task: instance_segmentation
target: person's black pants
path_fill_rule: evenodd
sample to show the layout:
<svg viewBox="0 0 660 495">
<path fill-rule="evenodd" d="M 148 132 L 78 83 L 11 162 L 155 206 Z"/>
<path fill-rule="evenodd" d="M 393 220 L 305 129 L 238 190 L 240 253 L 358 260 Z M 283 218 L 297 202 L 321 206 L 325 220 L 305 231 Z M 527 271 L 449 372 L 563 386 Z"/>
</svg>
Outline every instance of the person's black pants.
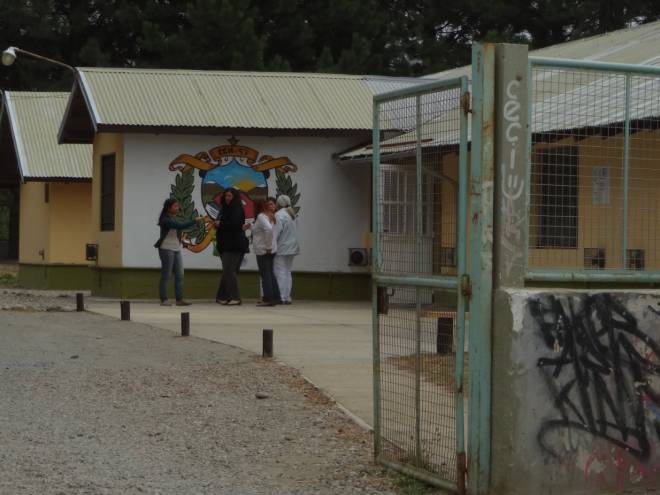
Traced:
<svg viewBox="0 0 660 495">
<path fill-rule="evenodd" d="M 238 281 L 238 273 L 245 253 L 235 251 L 221 253 L 222 269 L 222 274 L 220 284 L 217 292 L 216 299 L 220 301 L 240 300 L 240 295 Z"/>
</svg>

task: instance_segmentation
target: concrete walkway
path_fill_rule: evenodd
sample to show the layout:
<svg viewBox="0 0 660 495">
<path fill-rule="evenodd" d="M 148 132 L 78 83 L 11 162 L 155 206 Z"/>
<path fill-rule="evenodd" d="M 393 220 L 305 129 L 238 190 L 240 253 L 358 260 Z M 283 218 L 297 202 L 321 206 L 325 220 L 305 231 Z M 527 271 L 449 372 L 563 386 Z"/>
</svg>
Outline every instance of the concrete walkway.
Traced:
<svg viewBox="0 0 660 495">
<path fill-rule="evenodd" d="M 180 312 L 190 311 L 191 335 L 239 347 L 261 355 L 262 346 L 262 329 L 269 328 L 274 330 L 274 357 L 301 371 L 304 376 L 337 401 L 341 405 L 368 425 L 373 425 L 372 384 L 371 310 L 368 303 L 319 302 L 296 302 L 292 305 L 269 308 L 259 308 L 247 302 L 242 306 L 229 307 L 207 302 L 196 302 L 188 308 L 162 307 L 156 302 L 131 302 L 131 320 L 180 333 Z M 94 312 L 120 318 L 120 302 L 98 299 L 87 299 L 87 309 Z"/>
</svg>

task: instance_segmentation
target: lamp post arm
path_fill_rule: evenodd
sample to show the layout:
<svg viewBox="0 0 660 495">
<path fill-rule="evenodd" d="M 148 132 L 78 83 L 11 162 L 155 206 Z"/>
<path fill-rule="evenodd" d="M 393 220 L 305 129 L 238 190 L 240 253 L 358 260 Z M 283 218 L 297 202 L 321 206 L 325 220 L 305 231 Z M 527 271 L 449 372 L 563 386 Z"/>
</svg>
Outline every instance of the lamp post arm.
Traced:
<svg viewBox="0 0 660 495">
<path fill-rule="evenodd" d="M 46 57 L 37 54 L 20 48 L 14 47 L 15 53 L 20 54 L 57 65 L 65 68 L 69 70 L 75 74 L 76 71 L 74 67 L 65 63 Z"/>
</svg>

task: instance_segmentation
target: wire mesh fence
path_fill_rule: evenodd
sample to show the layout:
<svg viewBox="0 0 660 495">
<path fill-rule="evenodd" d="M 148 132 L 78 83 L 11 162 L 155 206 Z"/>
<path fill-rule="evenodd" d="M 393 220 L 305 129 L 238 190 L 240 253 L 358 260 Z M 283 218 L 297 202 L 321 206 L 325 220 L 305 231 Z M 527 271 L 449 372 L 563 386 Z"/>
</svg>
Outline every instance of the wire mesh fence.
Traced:
<svg viewBox="0 0 660 495">
<path fill-rule="evenodd" d="M 389 129 L 390 138 L 385 134 L 380 144 L 380 192 L 379 196 L 380 222 L 379 236 L 382 249 L 379 270 L 384 273 L 401 274 L 456 275 L 458 156 L 460 136 L 460 87 L 393 100 L 379 104 L 380 129 Z M 421 175 L 416 172 L 420 163 Z"/>
<path fill-rule="evenodd" d="M 456 308 L 440 303 L 421 304 L 420 301 L 438 299 L 431 289 L 389 286 L 384 288 L 390 301 L 379 316 L 380 394 L 380 434 L 382 445 L 381 457 L 427 471 L 451 482 L 457 483 L 456 414 L 465 414 L 461 411 L 457 411 L 455 393 L 456 363 L 456 353 L 466 350 L 457 348 Z M 467 390 L 467 377 L 464 386 Z"/>
<path fill-rule="evenodd" d="M 433 289 L 428 280 L 442 280 L 446 287 L 458 287 L 457 274 L 466 257 L 465 239 L 467 200 L 459 185 L 461 174 L 466 178 L 467 118 L 462 105 L 468 82 L 457 80 L 454 84 L 429 91 L 401 95 L 377 103 L 376 108 L 380 134 L 378 161 L 375 170 L 378 185 L 374 208 L 377 212 L 374 274 L 395 281 L 379 286 L 375 356 L 377 448 L 378 460 L 408 467 L 432 476 L 442 486 L 459 486 L 458 451 L 463 445 L 463 397 L 457 395 L 456 376 L 462 372 L 465 353 L 462 303 L 455 288 Z M 414 282 L 397 285 L 396 280 L 415 278 Z M 465 225 L 460 229 L 459 217 Z"/>
<path fill-rule="evenodd" d="M 570 68 L 532 64 L 530 191 L 530 209 L 528 267 L 577 270 L 635 270 L 650 271 L 660 269 L 659 209 L 660 163 L 657 158 L 660 152 L 660 76 Z"/>
</svg>

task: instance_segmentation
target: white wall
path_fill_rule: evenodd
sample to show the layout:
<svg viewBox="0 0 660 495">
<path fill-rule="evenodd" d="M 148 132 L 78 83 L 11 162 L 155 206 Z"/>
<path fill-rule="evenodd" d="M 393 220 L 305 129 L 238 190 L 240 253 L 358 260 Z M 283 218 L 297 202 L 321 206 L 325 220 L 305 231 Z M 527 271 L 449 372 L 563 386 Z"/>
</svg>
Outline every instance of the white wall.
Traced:
<svg viewBox="0 0 660 495">
<path fill-rule="evenodd" d="M 355 139 L 312 137 L 259 137 L 237 136 L 240 145 L 256 149 L 260 155 L 285 156 L 298 166 L 297 172 L 290 174 L 301 195 L 299 204 L 301 210 L 298 222 L 301 253 L 295 260 L 296 271 L 329 272 L 361 272 L 366 270 L 347 266 L 349 247 L 366 247 L 368 241 L 370 206 L 370 183 L 368 166 L 337 166 L 331 155 L 358 143 Z M 125 134 L 123 246 L 123 267 L 160 267 L 157 251 L 153 246 L 158 237 L 157 216 L 164 200 L 168 197 L 177 172 L 168 170 L 169 163 L 182 153 L 193 155 L 228 143 L 229 135 L 206 136 Z M 220 265 L 211 245 L 199 254 L 184 251 L 185 268 L 216 269 Z M 201 180 L 196 172 L 195 188 L 192 194 L 199 212 L 204 211 L 201 199 Z M 275 175 L 273 171 L 268 181 L 269 195 L 275 195 Z M 252 252 L 244 269 L 256 269 L 256 263 Z"/>
</svg>

